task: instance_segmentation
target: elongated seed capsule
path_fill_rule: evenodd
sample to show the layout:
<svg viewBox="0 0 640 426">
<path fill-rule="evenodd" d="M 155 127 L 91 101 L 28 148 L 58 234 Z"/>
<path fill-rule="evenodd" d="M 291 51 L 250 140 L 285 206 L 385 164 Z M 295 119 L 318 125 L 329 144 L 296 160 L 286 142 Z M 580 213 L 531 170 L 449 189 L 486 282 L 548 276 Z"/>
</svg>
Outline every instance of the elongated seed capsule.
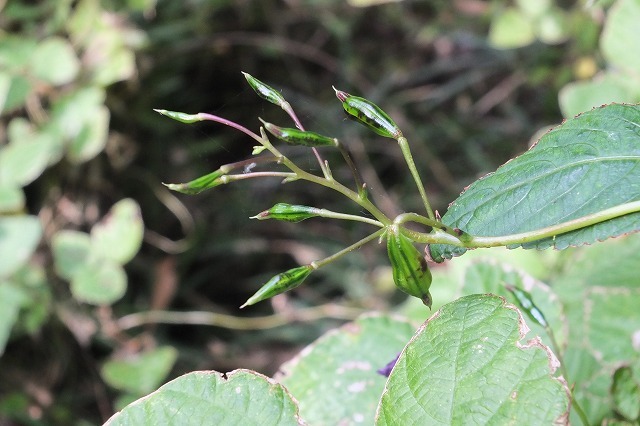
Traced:
<svg viewBox="0 0 640 426">
<path fill-rule="evenodd" d="M 521 308 L 527 315 L 530 319 L 545 328 L 549 325 L 548 324 L 541 310 L 534 303 L 530 293 L 514 286 L 507 285 L 506 289 L 512 293 L 516 299 Z"/>
<path fill-rule="evenodd" d="M 239 308 L 252 305 L 297 287 L 302 284 L 309 274 L 313 271 L 313 267 L 310 265 L 304 265 L 276 275 L 272 278 L 252 296 Z"/>
<path fill-rule="evenodd" d="M 270 86 L 266 84 L 247 73 L 242 72 L 247 81 L 254 91 L 262 98 L 268 101 L 281 107 L 288 103 L 281 94 L 281 93 L 276 90 Z"/>
<path fill-rule="evenodd" d="M 369 128 L 381 136 L 390 138 L 397 139 L 403 136 L 401 130 L 391 118 L 380 108 L 372 102 L 364 98 L 351 95 L 345 92 L 339 90 L 334 87 L 337 97 L 342 103 L 343 108 L 347 115 L 362 124 Z"/>
<path fill-rule="evenodd" d="M 388 228 L 387 237 L 387 249 L 392 268 L 393 277 L 395 285 L 401 290 L 410 295 L 421 299 L 425 305 L 431 308 L 432 302 L 431 296 L 429 291 L 432 280 L 432 277 L 426 261 L 410 240 L 400 232 L 397 227 L 393 226 Z"/>
<path fill-rule="evenodd" d="M 283 141 L 289 144 L 294 145 L 310 147 L 332 146 L 336 147 L 338 143 L 335 138 L 331 138 L 311 131 L 303 131 L 292 128 L 282 128 L 273 124 L 266 122 L 260 118 L 266 130 L 274 136 Z"/>
<path fill-rule="evenodd" d="M 181 112 L 172 111 L 161 109 L 155 109 L 153 110 L 163 115 L 173 119 L 187 124 L 205 120 L 200 114 L 188 114 Z"/>
<path fill-rule="evenodd" d="M 319 216 L 319 209 L 318 208 L 299 205 L 292 205 L 284 203 L 278 203 L 269 209 L 262 212 L 255 216 L 251 217 L 251 219 L 265 220 L 272 219 L 289 222 L 299 222 L 306 219 Z"/>
<path fill-rule="evenodd" d="M 226 174 L 224 170 L 219 169 L 215 171 L 186 183 L 172 184 L 164 184 L 168 189 L 181 193 L 193 195 L 215 187 L 224 183 L 219 179 Z"/>
</svg>

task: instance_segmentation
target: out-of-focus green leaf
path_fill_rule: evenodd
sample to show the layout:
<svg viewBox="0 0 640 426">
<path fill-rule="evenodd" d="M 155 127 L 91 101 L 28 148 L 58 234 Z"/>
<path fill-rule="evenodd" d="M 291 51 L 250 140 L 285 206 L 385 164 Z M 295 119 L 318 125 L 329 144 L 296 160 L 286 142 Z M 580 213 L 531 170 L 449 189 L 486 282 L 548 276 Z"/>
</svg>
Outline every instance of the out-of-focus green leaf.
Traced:
<svg viewBox="0 0 640 426">
<path fill-rule="evenodd" d="M 603 55 L 612 66 L 625 71 L 633 78 L 640 78 L 639 72 L 640 68 L 640 48 L 638 28 L 638 22 L 640 22 L 640 0 L 618 0 L 614 5 L 609 12 L 603 32 L 601 40 L 601 47 Z"/>
<path fill-rule="evenodd" d="M 174 364 L 178 356 L 178 352 L 174 347 L 164 346 L 152 350 L 135 356 L 129 359 L 121 359 L 111 360 L 104 364 L 101 370 L 101 374 L 106 383 L 117 389 L 140 395 L 146 394 L 156 389 L 170 371 Z"/>
<path fill-rule="evenodd" d="M 51 245 L 56 272 L 61 277 L 70 281 L 75 275 L 89 260 L 91 245 L 91 239 L 88 234 L 83 232 L 70 230 L 62 230 L 53 235 Z"/>
<path fill-rule="evenodd" d="M 213 371 L 192 372 L 173 380 L 151 394 L 133 403 L 117 413 L 106 422 L 105 426 L 127 425 L 152 426 L 164 424 L 197 425 L 274 425 L 300 425 L 304 423 L 298 417 L 296 403 L 284 387 L 257 373 L 244 370 L 236 370 L 226 375 Z"/>
<path fill-rule="evenodd" d="M 10 111 L 23 105 L 32 87 L 30 82 L 22 76 L 18 75 L 12 75 L 4 71 L 0 71 L 0 112 Z"/>
<path fill-rule="evenodd" d="M 103 259 L 99 260 L 94 260 L 83 265 L 75 271 L 71 281 L 71 291 L 74 298 L 79 301 L 96 305 L 108 305 L 117 301 L 125 294 L 127 286 L 127 276 L 122 266 L 112 261 Z"/>
<path fill-rule="evenodd" d="M 505 164 L 496 171 L 471 184 L 463 194 L 452 203 L 442 220 L 446 225 L 460 229 L 474 236 L 496 237 L 537 230 L 591 214 L 626 203 L 640 200 L 640 106 L 610 105 L 590 111 L 570 120 L 543 136 L 533 148 Z M 560 235 L 523 244 L 524 248 L 544 249 L 550 247 L 560 248 L 591 243 L 640 229 L 640 213 L 633 213 Z M 431 245 L 430 250 L 433 259 L 439 261 L 464 253 L 465 249 L 447 245 Z"/>
<path fill-rule="evenodd" d="M 4 352 L 5 348 L 12 330 L 18 318 L 18 314 L 22 306 L 27 302 L 28 298 L 26 294 L 12 282 L 0 280 L 0 357 Z"/>
<path fill-rule="evenodd" d="M 614 403 L 617 411 L 628 420 L 637 420 L 640 415 L 640 384 L 634 380 L 633 372 L 630 367 L 621 367 L 614 373 L 611 391 Z"/>
<path fill-rule="evenodd" d="M 0 186 L 0 213 L 11 212 L 16 212 L 24 208 L 25 204 L 25 198 L 24 193 L 21 188 L 12 186 Z"/>
<path fill-rule="evenodd" d="M 277 380 L 285 386 L 299 402 L 301 416 L 309 423 L 315 425 L 324 425 L 373 424 L 376 409 L 386 378 L 376 372 L 396 357 L 414 332 L 414 327 L 405 321 L 385 316 L 369 316 L 360 318 L 337 330 L 331 331 L 310 345 L 297 357 L 282 366 Z"/>
<path fill-rule="evenodd" d="M 558 363 L 547 347 L 534 339 L 524 344 L 520 342 L 526 333 L 526 327 L 515 307 L 505 304 L 504 299 L 493 295 L 474 295 L 464 297 L 442 307 L 416 334 L 403 351 L 387 382 L 378 410 L 376 425 L 469 424 L 551 424 L 565 420 L 568 415 L 569 400 L 567 387 L 553 375 Z"/>
<path fill-rule="evenodd" d="M 564 117 L 571 118 L 582 112 L 587 111 L 595 107 L 615 102 L 620 103 L 632 103 L 640 101 L 640 88 L 636 89 L 630 85 L 630 81 L 617 74 L 607 72 L 592 80 L 573 82 L 566 85 L 559 91 L 559 101 Z"/>
<path fill-rule="evenodd" d="M 49 163 L 51 148 L 54 145 L 46 134 L 42 134 L 35 136 L 32 140 L 18 141 L 12 141 L 11 143 L 0 148 L 0 183 L 5 186 L 11 185 L 20 186 L 25 186 L 40 176 Z"/>
<path fill-rule="evenodd" d="M 498 48 L 507 49 L 522 47 L 530 44 L 535 40 L 535 36 L 532 21 L 523 14 L 519 9 L 513 8 L 507 8 L 499 14 L 495 16 L 491 24 L 489 35 L 489 40 L 491 44 Z"/>
<path fill-rule="evenodd" d="M 567 18 L 564 13 L 564 11 L 558 8 L 552 8 L 548 10 L 536 20 L 534 30 L 537 38 L 544 43 L 549 44 L 557 44 L 566 40 L 568 36 L 567 30 L 568 26 Z M 530 3 L 537 3 L 535 2 L 527 2 Z"/>
<path fill-rule="evenodd" d="M 51 37 L 38 44 L 30 60 L 31 72 L 38 78 L 54 85 L 62 85 L 71 82 L 79 72 L 80 64 L 71 44 L 65 39 L 58 37 Z"/>
<path fill-rule="evenodd" d="M 563 304 L 569 328 L 568 352 L 564 357 L 571 381 L 576 383 L 575 393 L 594 424 L 600 424 L 602 420 L 611 411 L 609 390 L 611 386 L 613 372 L 622 364 L 628 364 L 637 357 L 637 336 L 640 329 L 640 312 L 637 308 L 640 297 L 640 279 L 637 272 L 640 261 L 640 235 L 636 234 L 603 242 L 578 252 L 567 265 L 562 274 L 552 281 L 551 285 Z"/>
<path fill-rule="evenodd" d="M 24 264 L 34 252 L 40 240 L 42 234 L 42 230 L 40 222 L 38 218 L 34 216 L 11 216 L 7 217 L 0 217 L 0 278 L 9 276 Z"/>
<path fill-rule="evenodd" d="M 121 36 L 118 31 L 115 29 L 109 32 L 103 31 L 94 42 L 105 49 L 104 56 L 104 60 L 100 66 L 94 68 L 93 77 L 94 82 L 102 86 L 106 86 L 119 81 L 125 80 L 131 77 L 135 71 L 135 57 L 133 52 L 122 44 Z"/>
<path fill-rule="evenodd" d="M 100 259 L 108 259 L 120 264 L 124 264 L 128 262 L 133 258 L 140 248 L 142 241 L 144 230 L 140 208 L 138 204 L 132 199 L 123 199 L 115 204 L 103 219 L 92 228 L 91 233 L 91 254 Z"/>
<path fill-rule="evenodd" d="M 517 301 L 511 292 L 506 289 L 504 285 L 509 285 L 529 292 L 536 305 L 543 313 L 549 325 L 554 332 L 556 339 L 561 346 L 568 340 L 568 332 L 562 305 L 558 297 L 549 286 L 522 272 L 517 271 L 508 266 L 494 263 L 483 262 L 471 265 L 467 268 L 462 289 L 462 295 L 491 293 L 503 297 L 518 307 Z M 545 329 L 527 316 L 523 315 L 528 327 L 532 331 L 526 336 L 532 338 L 538 335 L 546 345 L 552 345 Z"/>
<path fill-rule="evenodd" d="M 50 131 L 57 134 L 68 143 L 68 158 L 73 162 L 77 163 L 89 160 L 102 151 L 106 143 L 109 119 L 109 112 L 103 104 L 105 95 L 102 89 L 95 87 L 87 87 L 66 96 L 54 103 Z"/>
<path fill-rule="evenodd" d="M 107 141 L 110 116 L 108 109 L 103 106 L 92 111 L 91 115 L 86 117 L 84 125 L 82 129 L 76 136 L 69 145 L 67 156 L 69 160 L 75 163 L 81 163 L 90 160 L 103 150 Z"/>
<path fill-rule="evenodd" d="M 39 332 L 43 324 L 47 319 L 51 311 L 51 287 L 47 280 L 46 274 L 43 266 L 31 262 L 12 275 L 11 279 L 25 294 L 26 300 L 22 307 L 17 325 L 16 326 L 19 331 L 33 335 Z"/>
<path fill-rule="evenodd" d="M 515 2 L 518 8 L 527 16 L 531 18 L 538 18 L 546 12 L 551 8 L 552 4 L 551 0 L 538 0 L 534 1 L 526 0 L 516 0 Z"/>
<path fill-rule="evenodd" d="M 38 45 L 38 41 L 23 34 L 17 35 L 12 35 L 4 34 L 0 42 L 0 68 L 7 70 L 13 74 L 17 74 L 25 71 Z"/>
</svg>

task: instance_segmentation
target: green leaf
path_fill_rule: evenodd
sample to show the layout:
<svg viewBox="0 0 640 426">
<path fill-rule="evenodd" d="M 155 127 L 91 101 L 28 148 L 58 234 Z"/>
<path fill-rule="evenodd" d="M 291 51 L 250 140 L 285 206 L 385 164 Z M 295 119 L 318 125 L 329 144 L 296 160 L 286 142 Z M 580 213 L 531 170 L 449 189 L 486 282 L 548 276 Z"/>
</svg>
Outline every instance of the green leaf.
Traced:
<svg viewBox="0 0 640 426">
<path fill-rule="evenodd" d="M 76 274 L 89 260 L 91 245 L 91 239 L 88 234 L 83 232 L 70 230 L 62 230 L 53 235 L 51 245 L 55 268 L 58 275 L 63 278 L 70 281 Z"/>
<path fill-rule="evenodd" d="M 33 140 L 12 140 L 11 143 L 0 148 L 0 182 L 4 185 L 24 186 L 30 183 L 40 176 L 49 163 L 50 156 L 53 143 L 46 134 L 34 135 Z"/>
<path fill-rule="evenodd" d="M 122 266 L 112 261 L 95 259 L 83 265 L 75 271 L 71 281 L 71 291 L 74 298 L 79 301 L 95 305 L 108 305 L 117 301 L 125 294 L 127 286 L 127 276 Z"/>
<path fill-rule="evenodd" d="M 80 63 L 70 43 L 66 40 L 59 37 L 50 37 L 39 44 L 35 50 L 31 59 L 31 72 L 38 78 L 55 85 L 62 85 L 70 82 L 75 78 L 79 71 L 80 67 Z"/>
<path fill-rule="evenodd" d="M 18 319 L 18 315 L 21 308 L 28 300 L 28 298 L 24 291 L 11 282 L 3 281 L 0 280 L 0 357 L 4 352 L 5 348 L 10 336 L 12 330 Z"/>
<path fill-rule="evenodd" d="M 282 366 L 280 375 L 276 379 L 285 386 L 299 402 L 301 416 L 311 425 L 373 424 L 375 412 L 386 378 L 376 372 L 396 357 L 414 332 L 414 327 L 405 321 L 387 316 L 366 316 L 326 334 L 306 348 L 295 358 Z"/>
<path fill-rule="evenodd" d="M 564 11 L 558 8 L 551 8 L 536 20 L 534 30 L 538 39 L 544 43 L 549 44 L 559 44 L 567 39 L 569 25 Z"/>
<path fill-rule="evenodd" d="M 104 218 L 91 229 L 91 253 L 98 258 L 103 259 L 108 259 L 120 264 L 125 264 L 131 260 L 139 250 L 142 242 L 144 230 L 144 226 L 139 205 L 133 199 L 123 199 L 115 204 Z"/>
<path fill-rule="evenodd" d="M 611 240 L 579 250 L 568 260 L 562 273 L 550 283 L 563 305 L 569 331 L 568 350 L 564 357 L 570 379 L 576 383 L 575 390 L 576 396 L 584 407 L 592 423 L 600 424 L 603 416 L 610 415 L 610 389 L 614 372 L 621 364 L 628 364 L 638 357 L 637 345 L 640 326 L 640 312 L 637 308 L 640 297 L 640 281 L 637 276 L 640 263 L 640 233 Z"/>
<path fill-rule="evenodd" d="M 640 415 L 640 385 L 634 380 L 632 368 L 628 367 L 620 367 L 614 374 L 614 379 L 611 391 L 614 403 L 617 411 L 628 420 L 636 420 Z"/>
<path fill-rule="evenodd" d="M 24 264 L 34 252 L 40 240 L 42 233 L 42 229 L 39 219 L 35 216 L 12 216 L 10 217 L 0 217 L 0 278 L 9 276 Z"/>
<path fill-rule="evenodd" d="M 169 373 L 176 360 L 179 352 L 173 347 L 166 346 L 154 349 L 131 358 L 111 360 L 104 364 L 101 370 L 101 375 L 107 384 L 119 390 L 126 391 L 140 395 L 146 394 L 156 389 Z"/>
<path fill-rule="evenodd" d="M 25 206 L 25 197 L 24 193 L 21 188 L 10 186 L 0 186 L 0 213 L 15 212 L 22 210 Z"/>
<path fill-rule="evenodd" d="M 104 106 L 105 94 L 103 89 L 96 87 L 85 87 L 61 98 L 54 103 L 52 109 L 52 118 L 49 131 L 56 134 L 68 143 L 68 158 L 73 162 L 78 163 L 89 160 L 99 153 L 105 146 L 107 138 L 109 118 L 108 109 Z"/>
<path fill-rule="evenodd" d="M 640 68 L 640 45 L 638 42 L 638 22 L 640 22 L 640 0 L 619 0 L 614 4 L 609 13 L 603 32 L 601 40 L 601 47 L 603 55 L 614 68 L 618 68 L 627 72 L 631 77 L 640 78 L 637 73 Z"/>
<path fill-rule="evenodd" d="M 624 76 L 611 72 L 607 72 L 589 81 L 580 81 L 569 83 L 562 88 L 559 93 L 559 103 L 564 117 L 571 118 L 584 111 L 587 111 L 595 107 L 615 102 L 622 103 L 632 103 L 640 101 L 640 90 L 636 90 L 629 84 L 630 80 Z"/>
<path fill-rule="evenodd" d="M 489 40 L 491 44 L 498 48 L 507 49 L 522 47 L 528 45 L 533 42 L 535 38 L 532 21 L 519 10 L 515 8 L 508 8 L 492 19 L 489 35 Z"/>
<path fill-rule="evenodd" d="M 110 116 L 109 110 L 106 107 L 102 106 L 92 110 L 84 119 L 84 125 L 78 134 L 74 137 L 69 145 L 67 155 L 68 159 L 74 163 L 81 163 L 89 160 L 93 158 L 102 151 L 105 146 L 107 141 Z"/>
<path fill-rule="evenodd" d="M 491 295 L 471 295 L 446 305 L 421 327 L 402 353 L 389 378 L 378 409 L 376 425 L 471 424 L 552 424 L 566 418 L 569 406 L 568 390 L 562 381 L 552 376 L 559 363 L 548 348 L 536 340 L 521 342 L 527 330 L 518 311 L 499 297 Z"/>
<path fill-rule="evenodd" d="M 519 308 L 516 297 L 505 286 L 509 285 L 528 292 L 535 304 L 543 314 L 548 324 L 554 332 L 559 344 L 564 344 L 568 338 L 566 326 L 566 318 L 564 314 L 563 307 L 553 289 L 523 272 L 514 269 L 510 265 L 491 263 L 485 261 L 470 265 L 466 270 L 463 281 L 462 294 L 482 294 L 489 293 L 503 297 Z M 524 319 L 531 332 L 526 336 L 532 338 L 538 335 L 546 345 L 551 345 L 545 328 L 524 314 Z"/>
<path fill-rule="evenodd" d="M 463 230 L 471 235 L 492 237 L 503 236 L 536 230 L 582 217 L 640 199 L 640 106 L 610 105 L 590 111 L 570 120 L 542 137 L 533 148 L 502 166 L 496 171 L 473 183 L 449 208 L 442 220 L 446 225 Z M 635 231 L 640 230 L 640 213 L 633 213 L 560 235 L 523 244 L 524 248 L 544 249 L 550 247 L 561 249 L 571 246 L 586 244 Z M 432 258 L 437 261 L 463 254 L 465 249 L 447 245 L 431 245 L 430 250 Z M 515 244 L 509 248 L 520 246 Z"/>
<path fill-rule="evenodd" d="M 104 426 L 130 425 L 151 426 L 166 424 L 195 425 L 244 425 L 248 426 L 271 425 L 302 425 L 303 423 L 298 416 L 296 404 L 285 388 L 264 376 L 247 370 L 236 370 L 227 374 L 211 371 L 191 372 L 168 383 L 153 393 L 131 404 L 108 420 Z"/>
</svg>

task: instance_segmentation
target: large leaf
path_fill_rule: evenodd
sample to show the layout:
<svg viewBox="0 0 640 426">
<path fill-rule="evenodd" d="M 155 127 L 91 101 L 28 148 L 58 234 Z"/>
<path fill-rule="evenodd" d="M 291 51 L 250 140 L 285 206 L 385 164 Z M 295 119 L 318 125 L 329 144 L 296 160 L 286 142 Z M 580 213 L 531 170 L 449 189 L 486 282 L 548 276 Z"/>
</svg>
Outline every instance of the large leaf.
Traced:
<svg viewBox="0 0 640 426">
<path fill-rule="evenodd" d="M 131 404 L 108 420 L 105 425 L 127 425 L 150 426 L 175 424 L 188 425 L 298 425 L 303 423 L 298 417 L 296 404 L 284 387 L 257 373 L 245 370 L 236 370 L 226 375 L 213 371 L 192 372 L 173 380 L 151 394 Z"/>
<path fill-rule="evenodd" d="M 379 405 L 376 425 L 481 424 L 550 424 L 567 422 L 569 403 L 568 390 L 562 380 L 552 376 L 558 362 L 548 348 L 535 339 L 525 343 L 521 341 L 528 331 L 519 312 L 500 297 L 492 295 L 474 295 L 464 297 L 444 306 L 421 328 L 405 348 L 392 372 Z"/>
<path fill-rule="evenodd" d="M 533 148 L 502 166 L 495 172 L 475 182 L 452 204 L 442 220 L 445 224 L 461 229 L 474 236 L 496 237 L 537 230 L 591 214 L 626 203 L 640 200 L 640 106 L 620 105 L 609 105 L 585 113 L 567 122 L 543 136 Z M 547 238 L 521 245 L 526 248 L 544 249 L 552 246 L 559 249 L 575 245 L 587 244 L 640 229 L 640 213 L 633 213 L 551 238 Z M 433 259 L 439 261 L 464 253 L 465 249 L 447 245 L 432 245 L 430 249 Z"/>
<path fill-rule="evenodd" d="M 275 378 L 285 386 L 299 402 L 301 416 L 312 425 L 341 425 L 372 424 L 379 399 L 387 379 L 376 371 L 394 359 L 416 330 L 408 322 L 386 316 L 370 316 L 359 318 L 354 322 L 326 334 L 308 347 L 297 357 L 282 366 L 280 376 Z"/>
</svg>

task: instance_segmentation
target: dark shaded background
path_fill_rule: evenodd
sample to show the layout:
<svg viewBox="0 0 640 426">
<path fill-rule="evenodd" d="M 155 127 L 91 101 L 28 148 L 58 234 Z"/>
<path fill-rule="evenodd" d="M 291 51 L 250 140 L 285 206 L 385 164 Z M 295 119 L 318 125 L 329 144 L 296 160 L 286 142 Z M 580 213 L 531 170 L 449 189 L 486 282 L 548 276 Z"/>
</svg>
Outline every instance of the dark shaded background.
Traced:
<svg viewBox="0 0 640 426">
<path fill-rule="evenodd" d="M 195 196 L 169 195 L 160 182 L 184 182 L 251 155 L 252 139 L 215 123 L 182 124 L 153 113 L 153 107 L 186 112 L 212 112 L 258 131 L 259 117 L 284 126 L 292 126 L 284 112 L 254 95 L 240 72 L 244 71 L 281 90 L 308 129 L 339 138 L 349 147 L 370 188 L 372 199 L 388 214 L 420 209 L 420 200 L 396 145 L 345 119 L 331 86 L 373 100 L 393 116 L 408 138 L 434 207 L 442 213 L 466 185 L 526 149 L 532 135 L 541 127 L 562 121 L 557 100 L 558 89 L 573 79 L 569 64 L 590 41 L 570 41 L 554 47 L 537 43 L 517 50 L 501 51 L 488 46 L 487 33 L 492 13 L 507 2 L 470 0 L 446 1 L 409 1 L 364 8 L 353 7 L 344 1 L 162 0 L 143 12 L 135 12 L 125 1 L 107 5 L 148 35 L 148 44 L 136 53 L 137 77 L 111 86 L 108 93 L 112 138 L 106 152 L 71 171 L 66 164 L 54 167 L 27 189 L 29 209 L 37 215 L 52 184 L 77 204 L 96 202 L 104 210 L 123 197 L 132 197 L 141 205 L 146 231 L 142 252 L 127 266 L 130 286 L 125 298 L 110 308 L 82 308 L 99 323 L 99 332 L 85 345 L 54 316 L 37 338 L 26 336 L 12 341 L 1 361 L 0 394 L 37 378 L 43 392 L 54 396 L 41 419 L 31 424 L 62 424 L 75 418 L 98 423 L 112 412 L 115 393 L 103 383 L 98 372 L 102 362 L 114 354 L 167 343 L 181 352 L 169 379 L 190 370 L 249 368 L 269 375 L 306 344 L 343 321 L 330 318 L 297 322 L 296 308 L 334 305 L 369 310 L 390 308 L 404 300 L 379 274 L 387 262 L 385 252 L 372 244 L 313 275 L 304 286 L 282 297 L 240 311 L 238 307 L 272 275 L 297 265 L 333 253 L 367 235 L 367 226 L 323 220 L 294 224 L 254 221 L 247 219 L 277 202 L 311 205 L 348 213 L 358 213 L 357 207 L 321 187 L 268 179 L 240 182 Z M 188 325 L 156 325 L 128 330 L 109 328 L 112 319 L 151 309 L 216 312 L 246 317 L 276 313 L 292 318 L 288 325 L 267 330 L 235 331 L 220 327 Z M 317 172 L 317 164 L 308 149 L 284 149 L 297 163 Z M 348 182 L 350 175 L 337 153 L 323 150 L 338 178 Z M 65 283 L 58 283 L 55 292 L 60 300 L 69 295 Z M 23 25 L 12 25 L 7 32 L 27 31 Z M 558 2 L 569 10 L 575 2 Z"/>
</svg>

